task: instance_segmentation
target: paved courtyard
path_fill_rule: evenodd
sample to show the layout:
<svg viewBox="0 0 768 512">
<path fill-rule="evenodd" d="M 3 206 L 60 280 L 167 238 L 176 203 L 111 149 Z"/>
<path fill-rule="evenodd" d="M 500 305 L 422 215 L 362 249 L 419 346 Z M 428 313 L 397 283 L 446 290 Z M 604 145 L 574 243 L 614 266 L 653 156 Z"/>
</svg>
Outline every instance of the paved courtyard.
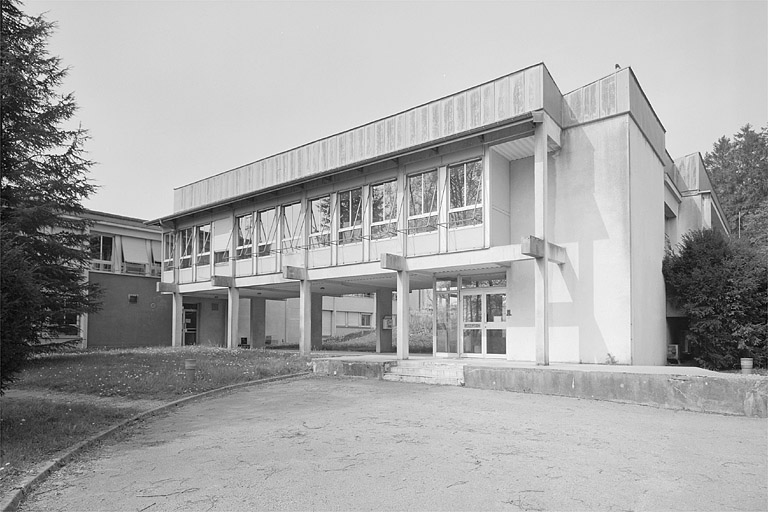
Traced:
<svg viewBox="0 0 768 512">
<path fill-rule="evenodd" d="M 663 410 L 633 405 L 491 391 L 364 380 L 311 378 L 260 385 L 185 406 L 144 422 L 51 476 L 21 507 L 23 511 L 128 510 L 133 511 L 332 510 L 768 510 L 768 424 L 767 420 Z"/>
</svg>

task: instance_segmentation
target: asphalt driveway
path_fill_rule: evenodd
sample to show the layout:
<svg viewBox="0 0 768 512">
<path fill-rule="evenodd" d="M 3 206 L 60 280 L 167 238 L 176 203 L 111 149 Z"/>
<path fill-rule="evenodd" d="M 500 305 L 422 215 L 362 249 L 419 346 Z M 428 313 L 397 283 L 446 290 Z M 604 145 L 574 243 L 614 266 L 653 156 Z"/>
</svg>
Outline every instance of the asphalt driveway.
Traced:
<svg viewBox="0 0 768 512">
<path fill-rule="evenodd" d="M 310 378 L 265 384 L 187 405 L 149 420 L 95 450 L 51 476 L 20 508 L 24 511 L 125 510 L 151 512 L 185 510 L 215 511 L 240 510 L 768 510 L 768 422 L 762 419 L 662 410 L 648 407 L 545 396 L 365 380 Z"/>
</svg>

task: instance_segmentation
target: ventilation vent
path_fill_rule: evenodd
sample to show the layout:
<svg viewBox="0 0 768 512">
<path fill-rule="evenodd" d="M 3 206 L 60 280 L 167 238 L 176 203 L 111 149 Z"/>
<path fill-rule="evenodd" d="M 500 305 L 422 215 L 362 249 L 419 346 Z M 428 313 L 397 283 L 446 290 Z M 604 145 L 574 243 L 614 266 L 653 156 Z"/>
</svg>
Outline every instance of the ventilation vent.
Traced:
<svg viewBox="0 0 768 512">
<path fill-rule="evenodd" d="M 134 304 L 138 303 L 138 294 L 129 294 L 128 297 L 128 302 L 132 304 Z"/>
</svg>

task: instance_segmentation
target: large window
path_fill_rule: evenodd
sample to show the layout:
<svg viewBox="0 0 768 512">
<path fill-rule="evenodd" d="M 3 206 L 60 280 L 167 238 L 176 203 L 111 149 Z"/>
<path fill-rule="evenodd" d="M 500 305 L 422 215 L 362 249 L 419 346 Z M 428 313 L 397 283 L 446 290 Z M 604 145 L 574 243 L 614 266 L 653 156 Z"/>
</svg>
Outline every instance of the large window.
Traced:
<svg viewBox="0 0 768 512">
<path fill-rule="evenodd" d="M 211 224 L 207 224 L 196 227 L 196 265 L 210 265 L 211 249 Z"/>
<path fill-rule="evenodd" d="M 257 217 L 258 239 L 258 256 L 269 256 L 273 253 L 277 235 L 277 217 L 275 208 L 270 209 L 258 212 Z"/>
<path fill-rule="evenodd" d="M 164 270 L 172 270 L 175 265 L 175 242 L 176 240 L 174 232 L 164 233 L 163 242 L 163 266 Z"/>
<path fill-rule="evenodd" d="M 232 237 L 232 227 L 230 218 L 215 220 L 213 226 L 213 242 L 214 264 L 226 264 L 229 262 L 231 241 Z"/>
<path fill-rule="evenodd" d="M 194 240 L 193 235 L 193 228 L 188 228 L 180 231 L 180 245 L 179 268 L 190 268 L 192 263 L 193 243 Z"/>
<path fill-rule="evenodd" d="M 371 238 L 376 239 L 387 238 L 395 236 L 397 232 L 397 180 L 387 182 L 371 186 L 372 210 Z"/>
<path fill-rule="evenodd" d="M 309 201 L 310 227 L 309 240 L 309 244 L 311 248 L 326 246 L 330 245 L 331 214 L 330 209 L 330 196 L 323 196 Z"/>
<path fill-rule="evenodd" d="M 236 218 L 237 240 L 236 253 L 236 257 L 238 260 L 251 258 L 253 249 L 253 239 L 254 231 L 253 214 L 247 214 Z"/>
<path fill-rule="evenodd" d="M 338 239 L 340 244 L 359 242 L 362 240 L 362 188 L 346 191 L 338 194 L 339 208 L 339 235 Z"/>
<path fill-rule="evenodd" d="M 102 235 L 94 234 L 89 237 L 89 242 L 91 257 L 91 268 L 94 270 L 109 271 L 109 272 L 113 271 L 113 237 Z"/>
<path fill-rule="evenodd" d="M 437 170 L 416 174 L 408 177 L 409 204 L 408 233 L 420 233 L 434 231 L 437 229 L 438 216 L 437 185 Z"/>
<path fill-rule="evenodd" d="M 483 220 L 483 198 L 482 161 L 475 161 L 448 167 L 450 200 L 449 227 L 458 227 L 482 224 Z"/>
<path fill-rule="evenodd" d="M 303 228 L 303 221 L 301 207 L 301 203 L 296 203 L 283 206 L 282 210 L 283 214 L 282 235 L 282 250 L 291 252 L 296 251 L 302 248 Z"/>
</svg>

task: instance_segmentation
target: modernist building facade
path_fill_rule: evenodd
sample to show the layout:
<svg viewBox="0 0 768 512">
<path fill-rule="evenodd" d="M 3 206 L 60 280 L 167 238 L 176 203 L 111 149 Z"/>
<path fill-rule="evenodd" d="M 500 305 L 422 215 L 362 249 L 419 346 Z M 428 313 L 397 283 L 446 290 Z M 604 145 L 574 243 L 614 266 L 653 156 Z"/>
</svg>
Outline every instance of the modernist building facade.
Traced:
<svg viewBox="0 0 768 512">
<path fill-rule="evenodd" d="M 147 226 L 144 220 L 88 210 L 83 216 L 92 223 L 88 229 L 91 263 L 85 277 L 89 282 L 99 285 L 101 306 L 99 312 L 82 315 L 72 319 L 72 338 L 79 338 L 82 348 L 116 348 L 170 345 L 172 312 L 172 299 L 157 292 L 157 284 L 160 280 L 162 258 L 161 245 L 162 232 L 157 227 Z"/>
<path fill-rule="evenodd" d="M 173 296 L 173 346 L 182 346 L 190 324 L 216 300 L 226 299 L 226 320 L 206 326 L 226 339 L 229 347 L 237 346 L 244 322 L 253 345 L 263 345 L 269 300 L 298 299 L 300 347 L 304 354 L 320 344 L 323 298 L 365 293 L 375 296 L 374 319 L 380 352 L 393 351 L 392 332 L 397 331 L 397 358 L 408 358 L 409 313 L 412 290 L 431 290 L 433 299 L 433 349 L 436 356 L 501 358 L 520 361 L 643 364 L 666 363 L 668 328 L 661 264 L 667 238 L 673 244 L 684 231 L 705 219 L 723 224 L 715 197 L 705 190 L 706 173 L 692 157 L 674 162 L 665 149 L 665 130 L 629 67 L 563 95 L 542 63 L 452 95 L 176 189 L 174 213 L 152 222 L 163 229 L 163 268 L 159 291 Z"/>
</svg>

